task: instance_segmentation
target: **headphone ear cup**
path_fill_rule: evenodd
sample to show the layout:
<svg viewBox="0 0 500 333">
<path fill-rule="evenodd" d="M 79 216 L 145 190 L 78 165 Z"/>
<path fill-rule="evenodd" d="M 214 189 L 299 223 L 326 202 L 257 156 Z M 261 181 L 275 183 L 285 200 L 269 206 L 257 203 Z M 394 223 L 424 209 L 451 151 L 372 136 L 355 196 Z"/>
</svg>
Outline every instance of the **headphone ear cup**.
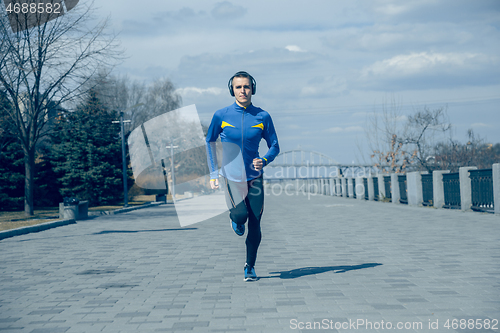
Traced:
<svg viewBox="0 0 500 333">
<path fill-rule="evenodd" d="M 228 84 L 228 88 L 231 96 L 234 97 L 234 92 L 232 84 L 232 79 L 233 81 L 234 76 L 232 76 L 229 81 Z"/>
</svg>

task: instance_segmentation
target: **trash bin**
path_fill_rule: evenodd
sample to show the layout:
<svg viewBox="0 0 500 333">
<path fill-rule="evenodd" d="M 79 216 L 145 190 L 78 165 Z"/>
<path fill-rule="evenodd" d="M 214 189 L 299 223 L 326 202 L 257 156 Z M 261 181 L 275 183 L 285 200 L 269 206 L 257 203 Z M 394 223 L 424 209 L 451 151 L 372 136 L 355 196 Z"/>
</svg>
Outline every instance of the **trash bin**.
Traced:
<svg viewBox="0 0 500 333">
<path fill-rule="evenodd" d="M 156 197 L 156 202 L 161 202 L 166 203 L 166 195 L 164 194 L 157 194 Z"/>
<path fill-rule="evenodd" d="M 77 198 L 65 197 L 63 201 L 64 205 L 64 219 L 74 219 L 76 220 L 78 216 L 78 207 L 79 201 Z"/>
</svg>

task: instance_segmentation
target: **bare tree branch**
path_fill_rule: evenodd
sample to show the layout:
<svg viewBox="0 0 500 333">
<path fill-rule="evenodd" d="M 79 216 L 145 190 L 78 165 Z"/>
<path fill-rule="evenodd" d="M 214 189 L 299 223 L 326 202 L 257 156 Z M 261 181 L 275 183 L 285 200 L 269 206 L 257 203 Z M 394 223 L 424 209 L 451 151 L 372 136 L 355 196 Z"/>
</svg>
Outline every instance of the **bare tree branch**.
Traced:
<svg viewBox="0 0 500 333">
<path fill-rule="evenodd" d="M 375 165 L 380 168 L 387 169 L 392 172 L 401 172 L 411 170 L 425 170 L 431 172 L 435 167 L 433 157 L 435 153 L 435 144 L 443 139 L 445 134 L 451 130 L 445 106 L 431 111 L 428 107 L 414 111 L 410 116 L 404 116 L 401 111 L 401 104 L 396 102 L 394 98 L 389 103 L 385 103 L 381 114 L 374 111 L 373 116 L 369 119 L 369 123 L 365 130 L 369 148 L 372 153 L 371 158 L 375 160 Z"/>
</svg>

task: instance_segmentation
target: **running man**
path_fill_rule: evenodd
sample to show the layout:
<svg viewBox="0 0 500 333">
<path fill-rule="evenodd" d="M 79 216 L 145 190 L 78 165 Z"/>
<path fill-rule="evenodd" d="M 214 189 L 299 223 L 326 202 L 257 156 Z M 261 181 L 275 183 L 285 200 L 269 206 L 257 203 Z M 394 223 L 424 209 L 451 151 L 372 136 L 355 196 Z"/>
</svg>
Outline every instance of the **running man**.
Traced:
<svg viewBox="0 0 500 333">
<path fill-rule="evenodd" d="M 253 105 L 251 100 L 256 91 L 256 82 L 252 76 L 246 72 L 240 71 L 231 77 L 228 83 L 229 93 L 235 97 L 235 102 L 231 105 L 215 112 L 206 136 L 208 161 L 211 179 L 210 183 L 212 189 L 217 189 L 219 185 L 219 173 L 216 152 L 215 142 L 220 135 L 223 151 L 221 173 L 221 182 L 225 192 L 226 200 L 230 213 L 230 220 L 232 228 L 238 236 L 243 236 L 245 232 L 245 224 L 248 220 L 248 231 L 246 241 L 246 262 L 244 268 L 244 281 L 256 281 L 257 277 L 254 267 L 261 238 L 261 232 L 260 223 L 263 211 L 264 202 L 263 179 L 263 167 L 272 162 L 279 153 L 279 144 L 273 123 L 269 113 Z M 263 137 L 266 141 L 269 149 L 262 158 L 259 154 L 259 143 Z"/>
</svg>

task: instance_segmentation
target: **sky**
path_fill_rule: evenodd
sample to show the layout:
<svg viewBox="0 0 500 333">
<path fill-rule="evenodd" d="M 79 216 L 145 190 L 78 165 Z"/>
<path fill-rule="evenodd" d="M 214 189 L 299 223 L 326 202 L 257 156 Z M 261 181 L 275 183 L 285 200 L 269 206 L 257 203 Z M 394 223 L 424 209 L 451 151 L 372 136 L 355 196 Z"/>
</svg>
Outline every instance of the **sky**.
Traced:
<svg viewBox="0 0 500 333">
<path fill-rule="evenodd" d="M 183 1 L 157 0 L 139 1 L 123 0 L 106 0 L 95 3 L 97 18 L 109 18 L 109 29 L 117 33 L 126 57 L 113 73 L 146 82 L 165 77 L 173 82 L 182 98 L 184 106 L 195 104 L 202 122 L 208 125 L 214 112 L 234 102 L 227 89 L 227 81 L 235 72 L 243 70 L 252 74 L 258 83 L 252 102 L 270 113 L 276 128 L 282 152 L 297 149 L 316 151 L 326 155 L 343 164 L 362 163 L 370 159 L 366 131 L 369 117 L 396 101 L 405 116 L 427 107 L 433 109 L 444 107 L 453 126 L 453 138 L 467 142 L 467 129 L 472 129 L 489 143 L 500 143 L 500 0 L 413 0 L 399 1 L 379 0 L 319 1 L 276 0 L 230 1 L 187 0 Z"/>
</svg>

